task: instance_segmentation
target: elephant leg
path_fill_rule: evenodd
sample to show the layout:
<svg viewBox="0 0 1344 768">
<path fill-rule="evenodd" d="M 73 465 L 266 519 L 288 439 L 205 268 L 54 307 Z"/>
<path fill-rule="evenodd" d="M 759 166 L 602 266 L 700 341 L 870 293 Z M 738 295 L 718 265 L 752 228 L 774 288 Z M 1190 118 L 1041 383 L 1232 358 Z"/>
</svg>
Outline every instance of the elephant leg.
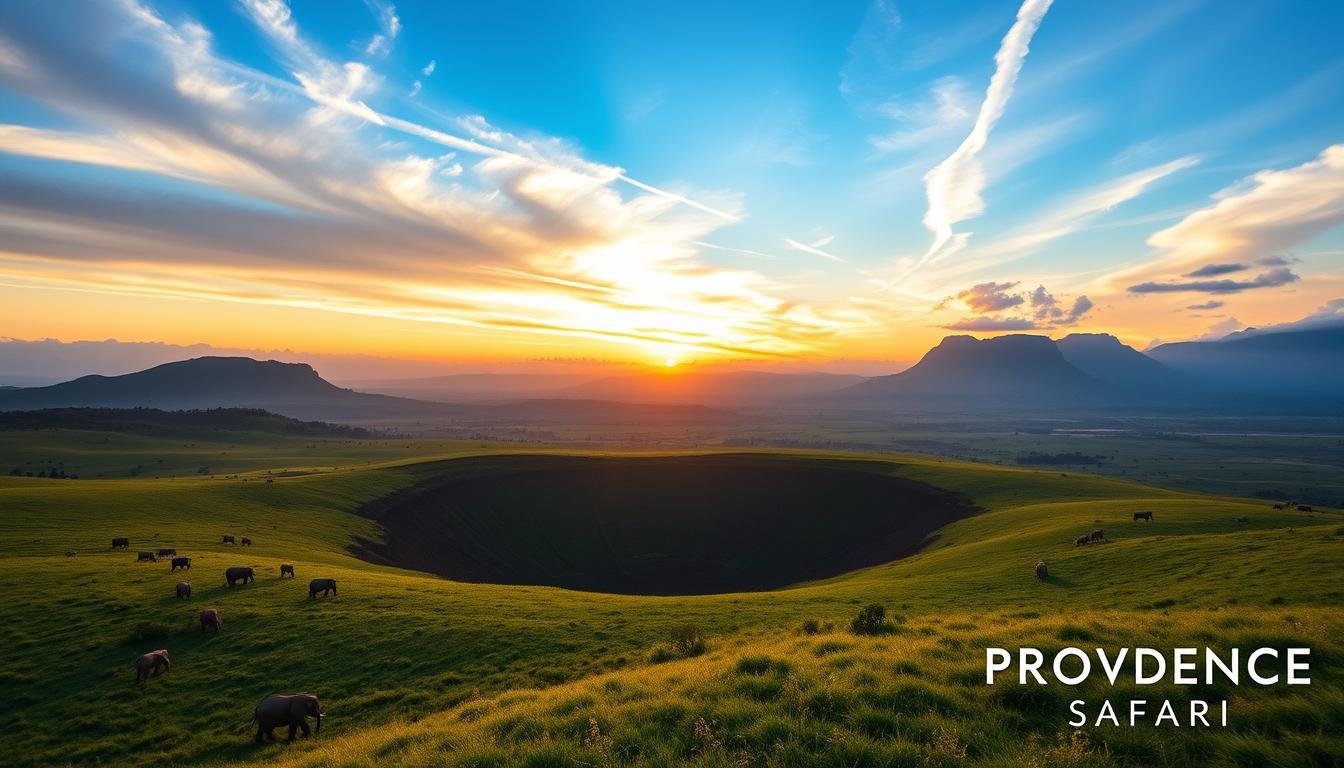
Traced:
<svg viewBox="0 0 1344 768">
<path fill-rule="evenodd" d="M 289 729 L 287 741 L 291 742 L 294 740 L 297 728 L 296 722 L 291 721 L 289 725 Z"/>
<path fill-rule="evenodd" d="M 263 725 L 259 723 L 255 739 L 255 742 L 259 744 L 264 742 L 265 733 L 266 729 Z"/>
<path fill-rule="evenodd" d="M 307 738 L 311 736 L 311 731 L 309 727 L 306 722 L 306 719 L 300 719 L 298 723 L 302 733 L 303 738 Z"/>
</svg>

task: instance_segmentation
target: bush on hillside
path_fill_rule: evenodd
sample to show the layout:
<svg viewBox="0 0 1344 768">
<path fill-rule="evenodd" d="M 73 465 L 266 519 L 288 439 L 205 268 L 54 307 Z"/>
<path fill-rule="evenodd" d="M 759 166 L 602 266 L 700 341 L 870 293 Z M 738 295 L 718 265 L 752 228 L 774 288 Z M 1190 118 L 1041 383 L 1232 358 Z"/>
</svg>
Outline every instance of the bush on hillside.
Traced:
<svg viewBox="0 0 1344 768">
<path fill-rule="evenodd" d="M 878 604 L 872 604 L 862 609 L 851 623 L 852 633 L 860 635 L 876 635 L 889 633 L 894 630 L 893 625 L 887 621 L 885 608 Z"/>
</svg>

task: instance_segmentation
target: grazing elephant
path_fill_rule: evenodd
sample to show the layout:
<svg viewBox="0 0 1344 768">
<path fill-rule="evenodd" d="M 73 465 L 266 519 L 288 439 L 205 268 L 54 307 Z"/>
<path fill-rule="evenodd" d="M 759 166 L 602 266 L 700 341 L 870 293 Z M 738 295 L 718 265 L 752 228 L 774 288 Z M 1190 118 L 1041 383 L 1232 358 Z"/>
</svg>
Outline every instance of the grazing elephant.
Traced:
<svg viewBox="0 0 1344 768">
<path fill-rule="evenodd" d="M 253 721 L 257 723 L 256 743 L 262 743 L 264 739 L 274 740 L 274 728 L 287 725 L 289 729 L 288 740 L 293 741 L 297 729 L 301 729 L 305 739 L 311 733 L 306 720 L 307 716 L 315 718 L 315 732 L 320 732 L 321 724 L 324 713 L 316 696 L 309 694 L 299 694 L 285 695 L 275 694 L 265 698 L 255 708 Z"/>
<path fill-rule="evenodd" d="M 114 537 L 112 540 L 112 548 L 116 549 L 120 548 L 125 549 L 129 547 L 129 539 L 125 537 Z"/>
<path fill-rule="evenodd" d="M 182 556 L 180 557 L 173 557 L 171 561 L 171 571 L 175 571 L 180 568 L 187 569 L 191 569 L 191 557 Z"/>
<path fill-rule="evenodd" d="M 1295 506 L 1297 510 L 1303 512 L 1312 512 L 1313 510 L 1312 505 L 1299 504 Z"/>
<path fill-rule="evenodd" d="M 252 540 L 247 537 L 242 537 L 240 543 L 241 545 L 246 546 L 252 546 Z"/>
<path fill-rule="evenodd" d="M 176 598 L 190 598 L 192 594 L 192 587 L 190 582 L 180 581 L 176 584 Z"/>
<path fill-rule="evenodd" d="M 217 608 L 208 608 L 201 611 L 199 617 L 202 633 L 211 632 L 218 633 L 222 627 L 222 619 Z"/>
<path fill-rule="evenodd" d="M 295 576 L 294 565 L 287 563 L 282 563 L 280 566 L 280 577 L 282 578 L 286 575 L 293 577 Z"/>
<path fill-rule="evenodd" d="M 226 579 L 228 586 L 233 587 L 237 581 L 241 581 L 245 584 L 254 581 L 255 577 L 253 567 L 231 567 L 226 570 Z"/>
<path fill-rule="evenodd" d="M 331 578 L 318 578 L 310 581 L 309 590 L 310 599 L 315 598 L 318 592 L 322 592 L 324 597 L 329 593 L 333 595 L 337 594 L 337 587 L 336 580 Z"/>
<path fill-rule="evenodd" d="M 136 674 L 136 682 L 143 682 L 152 674 L 157 677 L 164 669 L 170 668 L 171 664 L 168 653 L 165 649 L 158 649 L 141 655 L 135 662 Z"/>
<path fill-rule="evenodd" d="M 176 556 L 177 552 L 175 548 L 161 548 L 156 551 L 157 556 L 162 557 L 169 557 Z"/>
<path fill-rule="evenodd" d="M 1153 513 L 1149 510 L 1144 512 L 1135 512 L 1133 515 L 1133 521 L 1143 520 L 1151 522 L 1153 518 Z"/>
<path fill-rule="evenodd" d="M 1104 533 L 1104 529 L 1096 529 L 1090 533 L 1090 541 L 1105 541 Z"/>
<path fill-rule="evenodd" d="M 1087 545 L 1091 539 L 1088 534 L 1084 534 L 1079 536 L 1075 540 L 1075 546 L 1080 546 Z"/>
<path fill-rule="evenodd" d="M 73 557 L 77 554 L 75 550 L 68 550 L 65 552 L 65 556 L 69 557 Z"/>
<path fill-rule="evenodd" d="M 230 544 L 235 543 L 235 537 L 232 535 L 222 535 L 222 543 Z"/>
<path fill-rule="evenodd" d="M 1043 561 L 1039 561 L 1035 566 L 1035 575 L 1038 580 L 1043 581 L 1048 578 L 1048 570 L 1046 565 Z"/>
<path fill-rule="evenodd" d="M 1284 510 L 1286 506 L 1282 503 L 1275 503 L 1272 508 L 1275 510 Z"/>
<path fill-rule="evenodd" d="M 157 562 L 157 557 L 154 552 L 148 551 L 138 551 L 137 562 Z"/>
</svg>

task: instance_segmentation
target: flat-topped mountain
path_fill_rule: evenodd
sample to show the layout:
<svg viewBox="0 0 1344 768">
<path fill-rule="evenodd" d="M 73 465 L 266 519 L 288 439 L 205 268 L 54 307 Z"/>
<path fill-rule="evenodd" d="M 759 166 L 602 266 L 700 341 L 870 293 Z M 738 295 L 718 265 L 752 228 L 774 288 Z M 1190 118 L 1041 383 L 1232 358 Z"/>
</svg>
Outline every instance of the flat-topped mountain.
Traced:
<svg viewBox="0 0 1344 768">
<path fill-rule="evenodd" d="M 967 336 L 948 336 L 911 368 L 898 374 L 876 377 L 845 390 L 842 394 L 858 398 L 919 398 L 925 401 L 965 400 L 967 404 L 993 407 L 995 402 L 1040 403 L 1061 399 L 1076 400 L 1097 394 L 1102 388 L 1101 383 L 1070 363 L 1048 337 L 1018 334 L 982 340 Z"/>
</svg>

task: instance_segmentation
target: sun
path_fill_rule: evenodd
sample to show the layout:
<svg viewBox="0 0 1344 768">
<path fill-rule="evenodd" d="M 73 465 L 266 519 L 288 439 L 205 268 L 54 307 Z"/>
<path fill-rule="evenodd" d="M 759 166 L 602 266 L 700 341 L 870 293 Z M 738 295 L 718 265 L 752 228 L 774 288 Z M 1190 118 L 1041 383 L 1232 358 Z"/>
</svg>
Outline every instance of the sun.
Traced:
<svg viewBox="0 0 1344 768">
<path fill-rule="evenodd" d="M 678 365 L 678 360 L 670 357 L 665 359 L 663 363 L 666 368 L 672 368 Z"/>
</svg>

